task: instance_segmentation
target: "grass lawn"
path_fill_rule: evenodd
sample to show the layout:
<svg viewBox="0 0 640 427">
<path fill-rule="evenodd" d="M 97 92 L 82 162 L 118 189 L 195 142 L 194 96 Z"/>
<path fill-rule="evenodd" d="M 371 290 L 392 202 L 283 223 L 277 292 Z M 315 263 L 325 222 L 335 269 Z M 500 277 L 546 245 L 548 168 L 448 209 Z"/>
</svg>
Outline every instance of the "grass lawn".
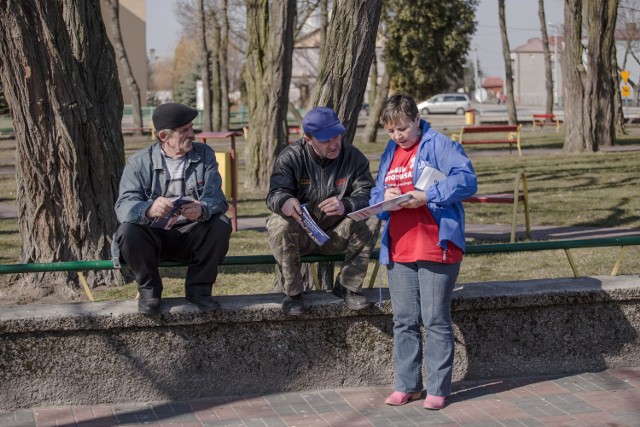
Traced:
<svg viewBox="0 0 640 427">
<path fill-rule="evenodd" d="M 480 193 L 512 192 L 515 173 L 522 168 L 526 172 L 530 196 L 531 223 L 542 225 L 640 228 L 640 177 L 637 172 L 640 161 L 640 129 L 631 129 L 631 135 L 619 138 L 619 146 L 638 146 L 638 150 L 632 151 L 571 155 L 553 149 L 561 149 L 564 134 L 551 131 L 533 132 L 527 129 L 522 131 L 523 158 L 518 158 L 517 153 L 509 155 L 508 146 L 474 146 L 466 148 L 478 176 Z M 458 283 L 466 283 L 500 280 L 515 280 L 572 276 L 572 272 L 563 250 L 524 253 L 468 256 L 463 261 Z M 245 294 L 270 292 L 273 279 L 273 266 L 222 267 L 214 294 Z M 610 275 L 619 248 L 573 249 L 573 256 L 582 275 Z M 264 202 L 264 193 L 244 185 L 244 162 L 240 161 L 238 169 L 239 177 L 239 192 L 238 211 L 240 216 L 266 217 L 269 213 Z M 511 210 L 509 205 L 483 204 L 466 205 L 467 223 L 480 224 L 511 224 Z M 241 231 L 232 235 L 229 255 L 270 254 L 265 232 Z M 0 263 L 15 263 L 19 256 L 21 243 L 16 219 L 1 219 L 0 224 Z M 169 269 L 162 274 L 165 279 L 165 296 L 183 296 L 184 269 Z M 134 297 L 137 291 L 133 283 L 123 287 L 99 286 L 93 294 L 100 300 Z M 381 131 L 377 144 L 355 143 L 371 159 L 371 168 L 374 176 L 387 139 Z M 620 274 L 634 274 L 640 272 L 640 247 L 629 247 L 626 251 Z M 11 174 L 0 175 L 0 203 L 15 204 L 15 177 Z M 0 168 L 13 165 L 15 154 L 15 143 L 0 140 Z M 127 154 L 150 143 L 148 137 L 125 137 Z M 240 159 L 245 145 L 243 138 L 239 137 L 237 147 Z M 216 150 L 228 150 L 228 143 L 215 143 Z M 383 270 L 382 285 L 386 286 L 386 274 Z"/>
</svg>

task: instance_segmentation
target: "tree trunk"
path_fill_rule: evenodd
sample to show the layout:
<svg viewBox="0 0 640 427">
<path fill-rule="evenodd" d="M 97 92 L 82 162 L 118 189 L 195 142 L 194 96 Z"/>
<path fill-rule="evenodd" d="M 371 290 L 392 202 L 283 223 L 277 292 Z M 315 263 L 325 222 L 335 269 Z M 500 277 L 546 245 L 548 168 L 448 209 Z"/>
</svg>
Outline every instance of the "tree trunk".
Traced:
<svg viewBox="0 0 640 427">
<path fill-rule="evenodd" d="M 377 63 L 377 58 L 374 52 L 374 55 L 372 61 L 371 69 L 369 77 L 369 90 L 368 103 L 371 108 L 375 102 L 377 95 L 378 76 Z"/>
<path fill-rule="evenodd" d="M 617 50 L 615 44 L 611 53 L 612 57 L 611 61 L 613 65 L 612 74 L 613 85 L 615 92 L 614 98 L 615 102 L 614 107 L 614 112 L 615 116 L 614 123 L 614 132 L 617 134 L 621 134 L 625 135 L 628 133 L 626 127 L 621 92 L 619 84 L 620 76 L 620 70 L 617 64 Z M 612 145 L 615 141 L 611 141 Z"/>
<path fill-rule="evenodd" d="M 221 29 L 217 15 L 213 9 L 211 15 L 211 20 L 213 28 L 213 36 L 210 63 L 211 75 L 212 107 L 212 129 L 215 131 L 220 131 L 222 127 L 221 116 L 221 106 L 222 102 L 221 97 L 221 88 L 220 53 Z"/>
<path fill-rule="evenodd" d="M 22 238 L 21 263 L 109 259 L 111 236 L 117 223 L 113 205 L 117 197 L 119 181 L 124 163 L 124 150 L 121 129 L 123 103 L 113 48 L 107 37 L 98 0 L 62 0 L 52 1 L 24 0 L 4 2 L 0 10 L 0 25 L 5 33 L 0 39 L 0 73 L 13 120 L 17 144 L 16 176 L 20 234 Z M 41 273 L 23 278 L 20 283 L 38 291 L 41 296 L 55 291 L 69 296 L 78 290 L 76 273 Z M 87 276 L 94 282 L 111 285 L 120 276 L 113 271 L 102 271 Z"/>
<path fill-rule="evenodd" d="M 509 125 L 515 125 L 518 123 L 513 86 L 513 75 L 509 44 L 507 35 L 505 15 L 505 0 L 498 0 L 499 12 L 500 33 L 501 35 L 505 68 L 505 80 L 507 96 L 508 119 Z"/>
<path fill-rule="evenodd" d="M 319 57 L 322 58 L 327 39 L 327 30 L 329 22 L 328 4 L 328 0 L 319 0 L 320 16 L 320 46 Z"/>
<path fill-rule="evenodd" d="M 390 85 L 390 76 L 387 69 L 385 69 L 380 86 L 378 90 L 376 98 L 373 105 L 370 108 L 369 114 L 363 136 L 361 141 L 368 143 L 375 143 L 377 138 L 377 132 L 379 119 L 383 105 L 388 96 Z"/>
<path fill-rule="evenodd" d="M 553 114 L 554 96 L 554 85 L 558 83 L 553 81 L 551 62 L 551 56 L 549 46 L 549 41 L 547 31 L 547 26 L 544 7 L 544 0 L 539 0 L 539 17 L 541 29 L 543 53 L 544 54 L 545 74 L 545 85 L 546 93 L 545 114 Z M 554 39 L 554 44 L 557 44 L 557 32 Z M 555 57 L 555 61 L 559 60 Z M 555 76 L 556 80 L 557 76 Z"/>
<path fill-rule="evenodd" d="M 563 149 L 567 152 L 594 152 L 599 150 L 599 144 L 611 145 L 615 140 L 614 111 L 614 92 L 612 75 L 611 52 L 613 48 L 617 5 L 617 0 L 596 0 L 587 3 L 584 13 L 588 47 L 586 58 L 587 66 L 582 61 L 584 48 L 582 44 L 583 6 L 582 0 L 565 0 L 564 18 L 565 22 L 565 49 L 563 53 L 564 66 L 562 67 L 565 92 L 565 120 L 567 132 Z"/>
<path fill-rule="evenodd" d="M 247 136 L 248 146 L 246 163 L 247 179 L 245 185 L 265 191 L 268 189 L 269 181 L 277 154 L 288 142 L 288 130 L 286 121 L 293 49 L 293 38 L 295 30 L 294 20 L 296 13 L 296 0 L 245 0 L 247 12 L 247 24 L 248 42 L 244 78 L 247 88 L 250 129 Z"/>
<path fill-rule="evenodd" d="M 375 50 L 375 43 L 382 6 L 382 0 L 355 0 L 335 2 L 321 61 L 320 72 L 311 99 L 310 108 L 321 105 L 333 108 L 347 129 L 343 138 L 344 144 L 351 144 L 355 135 L 359 114 L 364 96 L 368 76 Z M 333 263 L 318 263 L 318 276 L 322 278 L 320 285 L 323 289 L 331 289 L 333 285 Z"/>
<path fill-rule="evenodd" d="M 111 29 L 114 43 L 113 46 L 115 50 L 117 59 L 120 65 L 119 71 L 123 72 L 127 86 L 132 96 L 132 105 L 133 125 L 137 128 L 142 128 L 143 126 L 140 91 L 132 71 L 126 52 L 122 38 L 119 19 L 119 0 L 107 0 L 110 12 L 111 24 Z M 136 130 L 133 134 L 140 135 L 141 131 Z"/>
<path fill-rule="evenodd" d="M 220 105 L 221 125 L 221 130 L 225 131 L 229 130 L 230 124 L 230 112 L 229 89 L 228 64 L 229 25 L 228 6 L 228 0 L 223 0 L 221 10 L 221 31 L 220 46 L 218 52 L 218 60 L 220 68 L 220 89 L 221 101 Z"/>
<path fill-rule="evenodd" d="M 375 42 L 383 0 L 354 0 L 349 2 L 345 1 L 335 2 L 319 73 L 312 95 L 310 108 L 320 105 L 333 108 L 347 129 L 343 139 L 348 144 L 352 143 L 356 130 L 359 114 L 363 100 L 368 76 L 375 50 Z"/>
<path fill-rule="evenodd" d="M 204 6 L 204 0 L 197 0 L 197 20 L 198 45 L 202 62 L 200 73 L 200 77 L 202 81 L 203 98 L 202 123 L 202 132 L 212 131 L 212 108 L 211 71 L 210 67 L 211 55 L 210 51 L 207 46 L 206 17 Z"/>
</svg>

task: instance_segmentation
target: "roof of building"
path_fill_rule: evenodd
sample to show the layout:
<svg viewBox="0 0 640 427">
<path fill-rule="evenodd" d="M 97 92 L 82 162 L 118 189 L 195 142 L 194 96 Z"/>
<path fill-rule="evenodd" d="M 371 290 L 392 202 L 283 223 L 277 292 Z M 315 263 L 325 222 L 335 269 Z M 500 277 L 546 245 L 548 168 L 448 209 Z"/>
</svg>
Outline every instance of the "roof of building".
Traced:
<svg viewBox="0 0 640 427">
<path fill-rule="evenodd" d="M 504 84 L 503 78 L 490 76 L 484 78 L 482 85 L 483 88 L 502 88 Z"/>
<path fill-rule="evenodd" d="M 520 53 L 543 53 L 543 49 L 542 40 L 539 38 L 530 38 L 527 43 L 514 49 L 513 52 Z M 554 44 L 557 38 L 558 44 L 558 48 L 561 49 L 564 43 L 564 36 L 550 36 L 549 39 L 549 49 L 552 50 L 554 49 Z"/>
<path fill-rule="evenodd" d="M 636 24 L 637 23 L 626 23 L 625 27 L 620 29 L 620 28 L 615 30 L 614 36 L 616 40 L 640 40 L 640 30 Z"/>
</svg>

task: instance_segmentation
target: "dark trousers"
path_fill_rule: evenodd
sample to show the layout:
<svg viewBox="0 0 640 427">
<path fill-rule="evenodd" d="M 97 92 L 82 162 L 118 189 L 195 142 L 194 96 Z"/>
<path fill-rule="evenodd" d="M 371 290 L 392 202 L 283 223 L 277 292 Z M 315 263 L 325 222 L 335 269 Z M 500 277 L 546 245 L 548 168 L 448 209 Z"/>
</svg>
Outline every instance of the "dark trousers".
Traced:
<svg viewBox="0 0 640 427">
<path fill-rule="evenodd" d="M 170 231 L 143 225 L 126 223 L 119 225 L 115 237 L 121 253 L 121 257 L 134 273 L 141 298 L 160 298 L 163 288 L 158 266 L 159 261 L 164 260 L 184 261 L 189 262 L 185 283 L 185 294 L 191 296 L 210 295 L 218 272 L 218 266 L 223 260 L 228 250 L 231 231 L 230 220 L 222 213 L 205 222 L 196 222 L 174 227 Z"/>
</svg>

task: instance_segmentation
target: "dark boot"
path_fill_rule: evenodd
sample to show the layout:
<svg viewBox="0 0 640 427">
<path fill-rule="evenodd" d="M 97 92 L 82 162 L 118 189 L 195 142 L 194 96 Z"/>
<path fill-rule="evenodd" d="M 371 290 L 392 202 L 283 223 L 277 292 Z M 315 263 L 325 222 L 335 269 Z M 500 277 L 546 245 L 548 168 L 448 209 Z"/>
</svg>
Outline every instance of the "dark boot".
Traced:
<svg viewBox="0 0 640 427">
<path fill-rule="evenodd" d="M 210 295 L 188 295 L 184 298 L 189 302 L 194 304 L 202 311 L 211 311 L 220 309 L 220 304 Z"/>
<path fill-rule="evenodd" d="M 138 312 L 142 314 L 153 315 L 158 315 L 160 311 L 161 299 L 159 298 L 144 298 L 140 297 L 138 301 Z"/>
<path fill-rule="evenodd" d="M 345 304 L 349 309 L 357 311 L 367 308 L 369 304 L 363 294 L 359 292 L 354 292 L 346 288 L 336 281 L 332 291 L 334 295 L 344 300 Z"/>
<path fill-rule="evenodd" d="M 294 296 L 285 296 L 282 302 L 282 310 L 286 315 L 297 316 L 304 314 L 304 307 L 302 293 L 299 294 Z"/>
</svg>

